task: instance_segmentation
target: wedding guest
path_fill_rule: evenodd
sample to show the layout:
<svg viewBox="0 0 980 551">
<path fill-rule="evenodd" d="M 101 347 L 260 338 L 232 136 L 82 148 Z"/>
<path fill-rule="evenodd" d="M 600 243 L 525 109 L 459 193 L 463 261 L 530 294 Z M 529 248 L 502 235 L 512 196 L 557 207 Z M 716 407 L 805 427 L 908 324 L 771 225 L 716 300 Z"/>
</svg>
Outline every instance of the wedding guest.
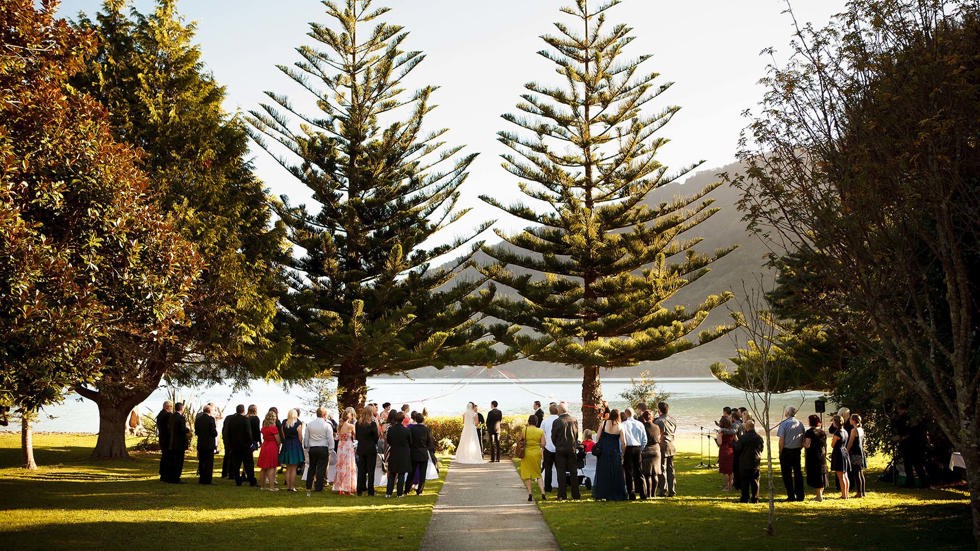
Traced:
<svg viewBox="0 0 980 551">
<path fill-rule="evenodd" d="M 159 476 L 161 481 L 169 482 L 170 467 L 172 455 L 170 451 L 170 418 L 173 413 L 173 402 L 167 399 L 163 404 L 162 408 L 156 417 L 156 429 L 161 452 L 161 456 L 159 468 Z"/>
<path fill-rule="evenodd" d="M 303 439 L 303 428 L 296 409 L 290 409 L 287 413 L 287 418 L 282 424 L 282 432 L 284 436 L 280 452 L 279 463 L 286 466 L 286 474 L 285 479 L 288 492 L 297 492 L 295 484 L 298 466 L 304 460 L 304 456 L 302 443 Z"/>
<path fill-rule="evenodd" d="M 487 432 L 489 437 L 490 459 L 491 462 L 499 462 L 501 457 L 500 442 L 500 427 L 502 420 L 502 414 L 498 408 L 498 402 L 494 400 L 491 403 L 491 410 L 487 413 L 486 422 Z"/>
<path fill-rule="evenodd" d="M 551 439 L 555 448 L 555 461 L 557 473 L 557 500 L 563 500 L 567 499 L 566 488 L 570 480 L 572 499 L 580 499 L 576 453 L 578 446 L 579 433 L 578 420 L 569 414 L 563 401 L 557 408 L 558 415 L 552 425 L 551 434 Z"/>
<path fill-rule="evenodd" d="M 625 438 L 625 446 L 623 460 L 623 465 L 626 487 L 630 501 L 636 500 L 638 493 L 641 500 L 647 498 L 644 479 L 642 473 L 641 457 L 642 449 L 646 447 L 647 441 L 646 430 L 640 422 L 633 418 L 632 408 L 625 408 L 621 414 L 621 429 Z"/>
<path fill-rule="evenodd" d="M 278 491 L 275 485 L 275 473 L 278 466 L 280 436 L 279 431 L 276 427 L 276 413 L 271 408 L 267 413 L 263 421 L 261 431 L 263 439 L 258 458 L 258 467 L 260 468 L 261 488 L 270 491 Z"/>
<path fill-rule="evenodd" d="M 190 440 L 190 429 L 188 428 L 186 418 L 183 413 L 184 404 L 180 402 L 174 403 L 174 412 L 169 419 L 170 443 L 170 448 L 172 455 L 172 460 L 170 473 L 167 481 L 173 483 L 180 483 L 186 450 L 189 448 Z"/>
<path fill-rule="evenodd" d="M 540 401 L 536 400 L 533 403 L 533 408 L 534 414 L 538 420 L 537 426 L 540 428 L 545 416 L 543 409 L 542 410 Z"/>
<path fill-rule="evenodd" d="M 485 434 L 486 420 L 482 413 L 479 412 L 478 407 L 474 402 L 473 409 L 477 416 L 477 439 L 479 443 L 482 455 L 486 454 L 484 440 Z"/>
<path fill-rule="evenodd" d="M 864 448 L 864 432 L 861 418 L 859 414 L 852 414 L 850 418 L 852 428 L 849 434 L 847 445 L 847 451 L 850 457 L 851 468 L 850 469 L 851 476 L 850 477 L 856 491 L 856 497 L 861 498 L 865 497 L 866 483 L 865 475 L 866 459 Z"/>
<path fill-rule="evenodd" d="M 215 440 L 217 436 L 217 432 L 215 419 L 211 414 L 211 406 L 205 406 L 200 415 L 196 417 L 194 431 L 197 436 L 197 450 L 199 466 L 198 469 L 200 484 L 212 484 L 212 480 L 214 467 L 215 445 Z"/>
<path fill-rule="evenodd" d="M 340 421 L 337 436 L 339 443 L 337 450 L 337 459 L 334 479 L 333 490 L 342 495 L 355 495 L 357 488 L 357 463 L 353 440 L 355 436 L 355 424 L 356 414 L 354 408 L 348 407 L 344 411 Z"/>
<path fill-rule="evenodd" d="M 306 481 L 306 488 L 308 497 L 313 489 L 318 492 L 323 491 L 329 460 L 329 455 L 334 439 L 333 428 L 326 418 L 327 410 L 323 407 L 318 407 L 316 411 L 316 418 L 303 427 L 303 446 L 309 457 L 309 462 Z"/>
<path fill-rule="evenodd" d="M 253 457 L 251 448 L 255 438 L 252 433 L 252 424 L 249 418 L 245 416 L 245 408 L 244 404 L 237 404 L 235 414 L 226 417 L 227 435 L 227 446 L 226 451 L 231 457 L 229 464 L 229 473 L 235 481 L 236 485 L 240 486 L 247 479 L 252 487 L 258 483 L 255 478 Z"/>
<path fill-rule="evenodd" d="M 258 415 L 258 407 L 254 404 L 248 405 L 247 416 L 250 423 L 250 431 L 252 439 L 249 456 L 251 459 L 252 455 L 251 452 L 258 450 L 261 445 L 261 419 Z"/>
<path fill-rule="evenodd" d="M 826 433 L 822 430 L 820 416 L 812 413 L 808 418 L 809 429 L 805 432 L 804 437 L 806 480 L 808 485 L 816 490 L 816 501 L 822 501 L 827 479 L 827 471 L 826 450 L 827 438 Z"/>
<path fill-rule="evenodd" d="M 595 431 L 590 429 L 586 429 L 583 433 L 583 440 L 582 444 L 584 449 L 586 453 L 591 453 L 592 449 L 595 444 Z"/>
<path fill-rule="evenodd" d="M 229 424 L 232 416 L 225 416 L 222 422 L 221 436 L 224 453 L 222 463 L 222 469 L 221 478 L 226 479 L 234 479 L 231 466 L 233 459 L 232 447 L 229 439 L 228 430 Z"/>
<path fill-rule="evenodd" d="M 676 420 L 669 414 L 669 404 L 665 402 L 659 402 L 657 407 L 660 414 L 654 421 L 659 427 L 661 431 L 661 474 L 658 489 L 658 495 L 673 498 L 676 494 L 676 481 L 673 460 L 675 452 L 675 446 L 674 442 L 677 424 Z"/>
<path fill-rule="evenodd" d="M 745 503 L 758 503 L 761 457 L 764 447 L 764 442 L 762 438 L 755 430 L 754 420 L 748 419 L 743 422 L 743 435 L 733 444 L 733 451 L 738 457 L 738 464 L 741 495 L 740 502 Z"/>
<path fill-rule="evenodd" d="M 549 416 L 543 420 L 540 428 L 544 431 L 546 443 L 545 447 L 542 451 L 543 455 L 543 462 L 542 466 L 544 478 L 544 485 L 546 493 L 553 491 L 552 478 L 552 470 L 555 464 L 555 449 L 553 441 L 551 439 L 553 424 L 557 418 L 558 406 L 554 401 L 549 404 Z"/>
<path fill-rule="evenodd" d="M 622 453 L 627 442 L 620 426 L 620 414 L 616 408 L 609 411 L 609 418 L 601 422 L 598 433 L 599 437 L 596 445 L 592 453 L 597 456 L 597 461 L 592 495 L 595 500 L 624 501 L 628 499 L 624 474 L 622 465 L 623 461 Z"/>
<path fill-rule="evenodd" d="M 528 419 L 525 429 L 521 436 L 525 441 L 525 453 L 520 462 L 520 475 L 528 491 L 528 501 L 533 501 L 532 492 L 532 482 L 536 480 L 541 493 L 541 499 L 546 501 L 546 493 L 541 475 L 542 451 L 546 441 L 543 431 L 537 426 L 539 421 L 536 414 L 531 414 Z"/>
<path fill-rule="evenodd" d="M 905 487 L 915 487 L 917 477 L 921 486 L 929 486 L 929 478 L 926 468 L 926 440 L 921 424 L 911 422 L 907 405 L 901 402 L 897 407 L 896 413 L 891 424 L 895 435 L 894 439 L 897 443 L 898 452 L 902 460 L 906 476 Z"/>
<path fill-rule="evenodd" d="M 849 408 L 845 407 L 840 407 L 837 414 L 842 418 L 842 423 L 843 434 L 846 439 L 850 437 L 850 432 L 853 427 L 850 421 L 850 416 L 851 414 Z M 853 480 L 851 472 L 849 468 L 845 474 L 849 481 L 849 487 L 855 487 L 855 481 Z M 838 482 L 838 490 L 841 489 Z M 846 449 L 844 453 L 846 454 Z"/>
<path fill-rule="evenodd" d="M 411 459 L 412 467 L 405 492 L 407 495 L 414 484 L 416 495 L 421 495 L 424 489 L 430 456 L 429 451 L 433 444 L 430 430 L 424 423 L 424 419 L 420 413 L 413 411 L 411 415 L 414 423 L 408 427 L 411 435 Z"/>
<path fill-rule="evenodd" d="M 402 418 L 401 422 L 403 426 L 407 428 L 411 421 L 410 414 L 410 404 L 403 404 L 401 407 Z"/>
<path fill-rule="evenodd" d="M 391 410 L 391 406 L 390 402 L 384 402 L 382 405 L 382 410 L 378 416 L 381 421 L 379 425 L 382 431 L 381 436 L 383 439 L 386 428 L 390 424 L 389 420 L 392 413 Z"/>
<path fill-rule="evenodd" d="M 412 469 L 412 434 L 404 425 L 404 414 L 400 411 L 395 414 L 393 422 L 385 436 L 389 447 L 388 474 L 386 497 L 391 498 L 393 490 L 397 492 L 397 497 L 402 497 L 405 492 L 407 474 Z"/>
<path fill-rule="evenodd" d="M 805 430 L 802 423 L 795 418 L 796 408 L 788 405 L 784 411 L 784 420 L 779 424 L 777 429 L 780 469 L 785 488 L 788 496 L 786 501 L 804 501 L 804 486 L 801 461 L 801 454 Z"/>
<path fill-rule="evenodd" d="M 644 493 L 648 497 L 654 497 L 656 492 L 661 474 L 661 450 L 660 446 L 661 436 L 660 427 L 654 422 L 652 413 L 646 409 L 644 404 L 644 410 L 641 415 L 640 419 L 647 437 L 646 444 L 641 451 L 641 469 Z"/>
<path fill-rule="evenodd" d="M 734 450 L 733 446 L 735 434 L 730 415 L 723 416 L 719 423 L 719 443 L 718 462 L 719 472 L 723 478 L 723 489 L 730 492 L 733 488 L 734 466 Z"/>
<path fill-rule="evenodd" d="M 840 415 L 835 415 L 832 419 L 832 423 L 829 432 L 832 437 L 831 447 L 832 447 L 830 468 L 835 472 L 839 487 L 841 491 L 841 498 L 846 500 L 849 496 L 850 482 L 848 476 L 848 472 L 850 469 L 850 459 L 846 447 L 848 435 L 843 428 L 843 421 Z"/>
<path fill-rule="evenodd" d="M 362 495 L 365 491 L 370 496 L 375 495 L 375 472 L 377 464 L 378 450 L 378 444 L 381 432 L 380 427 L 376 420 L 376 410 L 371 406 L 367 406 L 361 413 L 355 426 L 355 438 L 357 443 L 356 456 L 357 482 L 356 489 L 358 495 Z"/>
</svg>

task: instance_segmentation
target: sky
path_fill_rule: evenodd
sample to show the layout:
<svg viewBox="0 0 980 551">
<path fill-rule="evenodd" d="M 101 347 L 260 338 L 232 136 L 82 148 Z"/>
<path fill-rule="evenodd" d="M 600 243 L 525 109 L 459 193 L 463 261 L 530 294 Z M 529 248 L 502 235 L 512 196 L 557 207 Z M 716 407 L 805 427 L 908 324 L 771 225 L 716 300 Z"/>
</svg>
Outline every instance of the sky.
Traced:
<svg viewBox="0 0 980 551">
<path fill-rule="evenodd" d="M 480 194 L 494 195 L 507 203 L 520 199 L 516 179 L 502 168 L 499 155 L 507 149 L 496 141 L 496 132 L 510 128 L 499 115 L 513 111 L 526 82 L 561 83 L 551 64 L 536 53 L 546 46 L 539 36 L 553 32 L 553 21 L 569 19 L 557 10 L 570 0 L 375 0 L 374 7 L 386 5 L 392 8 L 385 20 L 411 32 L 404 47 L 425 52 L 426 60 L 411 74 L 408 89 L 428 84 L 440 86 L 433 99 L 439 107 L 428 117 L 430 128 L 448 128 L 448 145 L 466 145 L 465 151 L 479 152 L 464 189 L 461 205 L 475 209 L 452 230 L 460 234 L 482 220 L 501 219 L 503 214 L 475 199 Z M 682 109 L 660 133 L 672 141 L 661 150 L 660 162 L 676 168 L 703 160 L 702 169 L 713 169 L 734 161 L 740 132 L 748 123 L 741 112 L 756 106 L 763 92 L 758 83 L 770 58 L 760 52 L 773 46 L 779 55 L 788 51 L 793 28 L 784 0 L 627 0 L 607 13 L 609 23 L 625 22 L 633 27 L 635 39 L 626 52 L 629 57 L 652 54 L 644 69 L 661 73 L 658 82 L 674 82 L 673 86 L 649 107 L 655 111 L 674 104 Z M 299 60 L 295 47 L 312 42 L 306 35 L 309 21 L 330 22 L 318 0 L 184 0 L 177 5 L 187 21 L 194 21 L 205 64 L 227 91 L 226 107 L 230 112 L 252 110 L 265 100 L 264 91 L 284 92 L 301 103 L 298 89 L 275 66 Z M 273 194 L 287 194 L 293 204 L 308 201 L 309 194 L 257 147 L 252 146 L 256 170 Z M 795 0 L 792 5 L 798 21 L 821 26 L 843 8 L 843 0 Z M 70 18 L 82 11 L 91 15 L 101 6 L 101 0 L 64 0 L 59 14 Z M 152 0 L 136 0 L 133 5 L 142 12 L 152 9 Z M 506 219 L 499 226 L 514 228 Z"/>
</svg>

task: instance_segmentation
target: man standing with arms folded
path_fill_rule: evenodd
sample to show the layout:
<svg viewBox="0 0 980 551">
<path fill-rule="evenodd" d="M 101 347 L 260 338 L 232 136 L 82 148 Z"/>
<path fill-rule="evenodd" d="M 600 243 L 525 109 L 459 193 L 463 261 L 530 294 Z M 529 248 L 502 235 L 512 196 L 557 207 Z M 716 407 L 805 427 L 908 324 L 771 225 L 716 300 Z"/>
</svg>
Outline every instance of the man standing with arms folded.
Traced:
<svg viewBox="0 0 980 551">
<path fill-rule="evenodd" d="M 490 462 L 499 462 L 501 454 L 500 451 L 500 442 L 499 435 L 502 418 L 502 414 L 497 407 L 499 403 L 495 400 L 491 402 L 491 408 L 486 417 L 486 424 L 489 437 L 490 457 Z"/>
<path fill-rule="evenodd" d="M 647 498 L 644 486 L 644 481 L 641 468 L 641 452 L 647 443 L 646 430 L 640 422 L 633 418 L 633 412 L 631 408 L 626 408 L 623 413 L 625 419 L 622 424 L 622 428 L 626 442 L 623 459 L 623 466 L 627 490 L 630 500 L 637 500 L 637 492 L 642 500 Z"/>
<path fill-rule="evenodd" d="M 544 482 L 545 492 L 550 492 L 553 490 L 552 479 L 552 471 L 555 464 L 555 455 L 556 449 L 552 437 L 552 430 L 554 422 L 557 419 L 558 407 L 555 402 L 551 402 L 549 406 L 549 411 L 550 415 L 543 420 L 541 427 L 544 432 L 546 443 L 545 447 L 542 451 L 543 457 L 542 467 L 544 475 Z"/>
<path fill-rule="evenodd" d="M 795 418 L 796 408 L 788 405 L 785 410 L 785 419 L 778 425 L 777 434 L 779 438 L 779 456 L 780 468 L 783 480 L 788 496 L 787 501 L 804 501 L 804 482 L 801 465 L 801 453 L 805 430 L 802 422 Z"/>
<path fill-rule="evenodd" d="M 558 479 L 557 483 L 558 487 L 557 500 L 566 500 L 566 481 L 570 479 L 571 483 L 571 497 L 576 500 L 580 499 L 580 494 L 578 480 L 576 451 L 579 436 L 578 421 L 567 412 L 567 407 L 563 403 L 557 406 L 558 417 L 554 418 L 550 432 L 550 439 L 553 443 L 555 450 L 554 460 L 556 466 Z"/>
<path fill-rule="evenodd" d="M 323 407 L 318 407 L 316 411 L 316 419 L 306 425 L 303 436 L 304 440 L 303 447 L 308 452 L 309 462 L 306 480 L 307 497 L 309 496 L 315 480 L 315 490 L 319 492 L 323 491 L 329 459 L 329 452 L 334 439 L 332 426 L 326 419 L 327 410 Z"/>
<path fill-rule="evenodd" d="M 659 402 L 657 407 L 660 414 L 654 422 L 661 428 L 661 441 L 662 475 L 659 482 L 658 495 L 673 498 L 676 494 L 676 483 L 673 460 L 675 449 L 674 441 L 677 424 L 675 419 L 669 415 L 669 405 L 665 402 Z"/>
</svg>

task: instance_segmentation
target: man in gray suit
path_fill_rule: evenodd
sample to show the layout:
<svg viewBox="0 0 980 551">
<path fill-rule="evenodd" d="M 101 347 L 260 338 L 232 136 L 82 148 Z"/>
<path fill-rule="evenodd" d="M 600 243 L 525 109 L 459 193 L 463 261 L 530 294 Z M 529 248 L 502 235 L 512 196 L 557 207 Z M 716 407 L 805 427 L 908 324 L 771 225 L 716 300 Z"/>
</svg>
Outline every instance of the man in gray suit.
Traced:
<svg viewBox="0 0 980 551">
<path fill-rule="evenodd" d="M 580 494 L 578 480 L 576 451 L 579 441 L 578 421 L 568 413 L 566 405 L 562 403 L 557 406 L 558 415 L 553 422 L 551 433 L 551 438 L 555 448 L 554 460 L 557 473 L 557 500 L 566 500 L 566 486 L 570 478 L 572 499 L 580 499 Z"/>
</svg>

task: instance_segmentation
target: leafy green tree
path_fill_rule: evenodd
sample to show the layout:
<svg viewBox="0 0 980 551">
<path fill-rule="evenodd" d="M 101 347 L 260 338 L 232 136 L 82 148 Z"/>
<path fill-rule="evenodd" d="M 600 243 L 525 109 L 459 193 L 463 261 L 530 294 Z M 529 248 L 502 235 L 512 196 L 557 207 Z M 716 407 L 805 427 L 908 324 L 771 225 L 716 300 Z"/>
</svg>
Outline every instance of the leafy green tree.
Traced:
<svg viewBox="0 0 980 551">
<path fill-rule="evenodd" d="M 113 140 L 105 112 L 95 101 L 68 85 L 68 80 L 84 67 L 84 59 L 95 47 L 95 36 L 73 30 L 66 21 L 53 17 L 57 2 L 45 2 L 37 9 L 30 0 L 18 0 L 0 4 L 0 39 L 3 55 L 0 65 L 0 335 L 0 403 L 20 408 L 25 467 L 34 468 L 30 423 L 40 408 L 60 400 L 67 386 L 99 380 L 104 362 L 127 356 L 131 348 L 168 346 L 186 320 L 187 294 L 201 266 L 193 247 L 179 235 L 149 199 L 147 180 L 137 167 L 134 150 Z M 128 345 L 111 351 L 103 346 L 106 340 Z"/>
<path fill-rule="evenodd" d="M 144 152 L 141 165 L 151 180 L 159 207 L 173 218 L 182 236 L 194 243 L 206 267 L 191 291 L 187 320 L 170 346 L 143 349 L 125 362 L 106 361 L 100 379 L 93 385 L 78 385 L 77 393 L 98 403 L 101 421 L 96 457 L 125 457 L 124 422 L 130 410 L 157 388 L 164 377 L 176 384 L 229 380 L 242 383 L 252 376 L 284 376 L 280 369 L 288 352 L 288 341 L 272 331 L 281 281 L 277 260 L 283 252 L 283 231 L 272 224 L 270 202 L 247 159 L 248 138 L 240 120 L 222 111 L 224 91 L 202 65 L 200 48 L 193 44 L 195 25 L 183 22 L 176 10 L 176 0 L 159 0 L 151 14 L 125 13 L 126 0 L 107 0 L 95 23 L 84 18 L 78 26 L 95 31 L 100 40 L 99 51 L 90 59 L 87 70 L 73 82 L 102 102 L 109 111 L 114 135 Z M 108 342 L 105 348 L 112 349 L 120 344 Z"/>
<path fill-rule="evenodd" d="M 302 254 L 290 262 L 290 291 L 281 298 L 282 320 L 294 339 L 293 358 L 308 374 L 335 375 L 341 408 L 364 404 L 367 376 L 397 373 L 420 367 L 486 363 L 495 357 L 485 330 L 477 321 L 492 295 L 480 277 L 457 277 L 472 264 L 472 250 L 459 252 L 488 226 L 484 223 L 471 234 L 447 242 L 439 234 L 468 211 L 455 206 L 474 155 L 457 155 L 461 147 L 443 148 L 443 129 L 427 134 L 422 127 L 434 87 L 428 85 L 408 95 L 402 91 L 403 80 L 423 59 L 422 53 L 400 49 L 408 34 L 402 27 L 379 20 L 389 9 L 372 7 L 370 0 L 349 0 L 341 6 L 329 1 L 323 3 L 335 27 L 311 22 L 309 36 L 317 45 L 297 48 L 302 60 L 280 70 L 310 93 L 320 111 L 304 115 L 284 96 L 269 91 L 270 103 L 250 114 L 255 140 L 313 194 L 314 208 L 291 206 L 286 198 L 279 214 L 288 228 L 288 237 Z M 290 116 L 301 122 L 292 126 Z"/>
<path fill-rule="evenodd" d="M 975 141 L 980 132 L 980 75 L 977 62 L 980 44 L 980 17 L 976 1 L 853 0 L 847 10 L 823 29 L 800 28 L 788 62 L 771 66 L 761 112 L 749 128 L 753 145 L 744 147 L 741 154 L 749 169 L 736 183 L 744 190 L 743 207 L 755 227 L 804 255 L 812 254 L 822 260 L 814 267 L 842 300 L 831 301 L 828 311 L 843 303 L 864 322 L 865 340 L 877 342 L 882 356 L 908 391 L 913 391 L 966 463 L 975 538 L 980 546 L 980 340 L 977 336 L 980 271 L 980 188 L 980 150 Z"/>
<path fill-rule="evenodd" d="M 503 117 L 521 130 L 499 133 L 499 140 L 514 151 L 504 157 L 506 169 L 521 180 L 520 189 L 529 199 L 548 205 L 545 213 L 524 204 L 505 206 L 488 195 L 481 199 L 532 225 L 514 236 L 497 231 L 507 245 L 484 248 L 499 263 L 483 270 L 497 283 L 517 291 L 518 298 L 501 297 L 487 313 L 523 330 L 498 328 L 494 335 L 514 352 L 536 360 L 575 365 L 583 370 L 582 402 L 584 426 L 596 426 L 602 397 L 599 371 L 660 359 L 715 339 L 730 328 L 717 327 L 690 338 L 712 310 L 730 298 L 730 293 L 709 296 L 693 308 L 663 305 L 682 288 L 707 273 L 711 263 L 732 249 L 721 250 L 707 256 L 694 251 L 699 239 L 685 234 L 716 212 L 704 196 L 717 186 L 709 186 L 694 195 L 650 206 L 648 196 L 690 170 L 671 175 L 655 156 L 666 140 L 656 135 L 680 108 L 672 107 L 650 114 L 643 109 L 671 84 L 654 85 L 657 74 L 640 72 L 647 55 L 627 60 L 623 51 L 633 39 L 625 23 L 606 28 L 606 11 L 619 3 L 579 1 L 561 10 L 572 17 L 575 27 L 556 22 L 557 34 L 542 37 L 550 49 L 539 53 L 554 63 L 564 85 L 555 87 L 531 82 L 517 107 L 522 114 Z"/>
</svg>

